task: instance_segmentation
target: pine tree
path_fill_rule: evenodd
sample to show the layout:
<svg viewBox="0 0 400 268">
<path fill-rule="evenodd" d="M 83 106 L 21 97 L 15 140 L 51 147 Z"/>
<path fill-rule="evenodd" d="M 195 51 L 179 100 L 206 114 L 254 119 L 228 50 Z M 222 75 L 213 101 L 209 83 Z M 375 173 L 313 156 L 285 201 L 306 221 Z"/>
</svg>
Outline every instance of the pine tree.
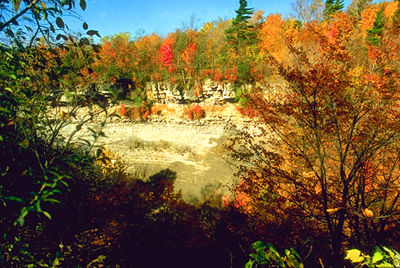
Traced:
<svg viewBox="0 0 400 268">
<path fill-rule="evenodd" d="M 329 19 L 332 15 L 339 11 L 341 11 L 344 7 L 344 5 L 343 0 L 326 0 L 325 5 L 324 15 L 325 19 Z"/>
<path fill-rule="evenodd" d="M 256 41 L 255 34 L 251 29 L 253 26 L 248 23 L 248 21 L 253 13 L 254 9 L 247 6 L 247 0 L 240 0 L 239 2 L 240 4 L 239 9 L 235 11 L 237 15 L 232 22 L 232 26 L 226 30 L 226 36 L 229 43 L 238 49 L 241 43 L 253 43 Z"/>
<path fill-rule="evenodd" d="M 385 23 L 385 17 L 383 13 L 384 11 L 384 6 L 382 6 L 382 8 L 377 12 L 373 25 L 372 29 L 368 30 L 367 42 L 372 45 L 377 46 L 378 46 L 382 36 L 383 36 L 384 27 Z"/>
</svg>

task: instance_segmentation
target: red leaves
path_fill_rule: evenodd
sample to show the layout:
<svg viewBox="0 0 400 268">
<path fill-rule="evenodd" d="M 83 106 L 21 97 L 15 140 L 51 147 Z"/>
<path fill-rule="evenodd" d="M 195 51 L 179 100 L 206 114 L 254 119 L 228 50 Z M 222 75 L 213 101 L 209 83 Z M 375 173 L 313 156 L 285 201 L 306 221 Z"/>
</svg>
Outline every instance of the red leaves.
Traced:
<svg viewBox="0 0 400 268">
<path fill-rule="evenodd" d="M 161 61 L 163 65 L 163 66 L 167 68 L 169 72 L 173 72 L 174 71 L 173 60 L 174 59 L 173 48 L 174 41 L 172 37 L 165 39 L 161 46 L 160 47 L 159 52 L 161 56 Z"/>
<path fill-rule="evenodd" d="M 193 104 L 195 105 L 189 106 L 189 107 L 185 109 L 185 113 L 187 114 L 190 120 L 196 120 L 201 118 L 205 116 L 205 113 L 203 108 L 197 104 Z"/>
</svg>

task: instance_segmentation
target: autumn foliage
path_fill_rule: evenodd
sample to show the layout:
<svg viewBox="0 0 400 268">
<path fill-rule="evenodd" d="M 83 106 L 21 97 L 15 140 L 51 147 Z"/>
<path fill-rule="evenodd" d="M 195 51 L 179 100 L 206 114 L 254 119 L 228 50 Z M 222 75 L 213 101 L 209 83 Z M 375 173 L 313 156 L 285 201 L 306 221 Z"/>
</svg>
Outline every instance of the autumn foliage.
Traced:
<svg viewBox="0 0 400 268">
<path fill-rule="evenodd" d="M 302 23 L 293 18 L 284 18 L 279 13 L 263 17 L 260 12 L 240 23 L 240 31 L 233 34 L 232 20 L 222 20 L 205 23 L 201 29 L 179 29 L 163 38 L 154 34 L 132 38 L 129 34 L 123 33 L 104 38 L 98 49 L 85 51 L 90 57 L 91 68 L 81 69 L 79 62 L 70 62 L 68 49 L 60 50 L 65 67 L 77 69 L 79 75 L 64 75 L 66 85 L 83 86 L 82 77 L 89 77 L 90 82 L 124 86 L 128 96 L 135 96 L 136 92 L 145 90 L 147 84 L 162 82 L 175 86 L 181 95 L 191 91 L 197 97 L 201 92 L 201 85 L 206 79 L 218 83 L 230 83 L 235 89 L 251 84 L 252 88 L 246 96 L 246 105 L 237 109 L 240 113 L 255 120 L 255 126 L 242 129 L 226 146 L 231 161 L 237 164 L 240 181 L 233 190 L 233 203 L 226 199 L 224 203 L 244 217 L 256 234 L 264 238 L 278 241 L 284 246 L 298 246 L 303 249 L 313 247 L 313 265 L 321 258 L 334 264 L 341 261 L 345 249 L 354 246 L 366 250 L 375 245 L 383 244 L 397 247 L 400 240 L 400 64 L 399 11 L 398 2 L 383 2 L 378 4 L 367 4 L 356 16 L 350 12 L 332 12 L 324 19 Z M 121 106 L 119 112 L 123 118 L 146 119 L 152 112 L 145 100 L 134 107 Z M 185 117 L 196 121 L 204 116 L 204 110 L 200 104 L 186 106 Z M 49 85 L 54 82 L 47 76 L 42 82 Z M 153 109 L 155 115 L 159 110 Z"/>
<path fill-rule="evenodd" d="M 395 245 L 400 237 L 398 221 L 400 216 L 400 180 L 399 151 L 400 147 L 399 78 L 399 49 L 398 26 L 392 12 L 386 12 L 384 28 L 377 44 L 369 44 L 364 31 L 360 31 L 365 25 L 365 20 L 354 21 L 345 13 L 336 13 L 328 20 L 320 22 L 310 22 L 301 27 L 295 26 L 273 14 L 265 20 L 276 24 L 271 29 L 266 26 L 260 34 L 269 37 L 261 43 L 261 51 L 268 63 L 274 66 L 276 75 L 281 81 L 280 90 L 272 92 L 260 90 L 251 97 L 250 106 L 258 111 L 258 128 L 243 131 L 236 141 L 228 146 L 233 158 L 242 163 L 239 174 L 243 181 L 238 187 L 241 196 L 251 196 L 251 201 L 246 201 L 244 208 L 254 219 L 256 228 L 268 228 L 269 224 L 280 222 L 284 224 L 290 222 L 295 226 L 294 237 L 311 230 L 316 242 L 319 235 L 324 234 L 332 251 L 332 261 L 338 262 L 345 247 L 353 246 L 364 247 L 385 243 Z M 370 7 L 365 11 L 368 15 L 372 8 L 385 10 L 389 6 L 384 3 L 377 7 Z"/>
</svg>

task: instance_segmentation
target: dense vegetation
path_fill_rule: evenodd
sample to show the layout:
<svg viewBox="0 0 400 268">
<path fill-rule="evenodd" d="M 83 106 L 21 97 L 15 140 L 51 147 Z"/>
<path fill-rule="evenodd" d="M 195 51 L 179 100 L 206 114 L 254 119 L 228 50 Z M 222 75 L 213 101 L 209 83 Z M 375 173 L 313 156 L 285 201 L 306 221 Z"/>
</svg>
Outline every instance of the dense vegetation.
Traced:
<svg viewBox="0 0 400 268">
<path fill-rule="evenodd" d="M 260 266 L 285 267 L 341 267 L 353 263 L 370 267 L 393 267 L 399 264 L 400 218 L 400 116 L 399 111 L 400 87 L 400 10 L 397 1 L 372 4 L 368 1 L 354 0 L 345 13 L 342 1 L 296 1 L 294 9 L 296 17 L 282 18 L 278 13 L 268 16 L 247 6 L 247 1 L 240 0 L 235 19 L 205 23 L 200 30 L 193 28 L 180 29 L 163 38 L 154 34 L 132 38 L 127 32 L 103 38 L 100 44 L 94 44 L 92 36 L 100 34 L 83 22 L 84 35 L 72 36 L 62 18 L 76 8 L 86 9 L 86 0 L 0 0 L 0 149 L 0 265 L 7 267 L 99 267 L 103 266 L 142 267 L 244 267 Z M 236 161 L 240 181 L 234 190 L 234 200 L 228 200 L 219 195 L 209 195 L 196 205 L 188 205 L 174 190 L 173 184 L 176 174 L 168 169 L 147 178 L 132 178 L 126 174 L 120 159 L 97 144 L 109 116 L 109 106 L 120 99 L 131 98 L 139 108 L 141 119 L 149 110 L 145 90 L 148 83 L 169 83 L 177 86 L 180 93 L 201 94 L 201 85 L 207 80 L 232 84 L 237 90 L 239 102 L 256 123 L 257 129 L 243 129 L 226 143 L 226 151 L 231 161 Z M 191 119 L 200 119 L 205 113 L 198 104 L 187 108 Z M 91 139 L 76 139 L 77 134 L 85 129 L 91 133 Z M 121 107 L 121 115 L 134 112 Z"/>
</svg>

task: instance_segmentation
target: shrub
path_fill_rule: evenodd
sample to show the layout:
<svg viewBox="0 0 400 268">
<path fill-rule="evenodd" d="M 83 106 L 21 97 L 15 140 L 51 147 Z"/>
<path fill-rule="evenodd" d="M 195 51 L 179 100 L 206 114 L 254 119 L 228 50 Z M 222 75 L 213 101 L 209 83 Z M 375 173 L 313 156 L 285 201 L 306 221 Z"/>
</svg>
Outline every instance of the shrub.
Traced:
<svg viewBox="0 0 400 268">
<path fill-rule="evenodd" d="M 253 242 L 252 247 L 257 253 L 250 253 L 250 260 L 246 263 L 245 268 L 249 268 L 256 267 L 280 267 L 299 268 L 303 268 L 304 266 L 298 253 L 294 248 L 286 249 L 284 250 L 285 254 L 283 257 L 270 242 L 265 245 L 262 241 L 258 241 L 254 243 Z"/>
<path fill-rule="evenodd" d="M 199 105 L 197 104 L 193 104 L 195 105 L 190 106 L 186 108 L 185 107 L 185 112 L 190 120 L 196 120 L 204 117 L 205 115 L 204 109 Z"/>
<path fill-rule="evenodd" d="M 378 267 L 383 267 L 388 268 L 393 267 L 400 267 L 400 253 L 393 249 L 385 247 L 379 248 L 381 247 L 376 247 L 374 251 L 372 256 L 363 253 L 357 249 L 352 249 L 348 250 L 345 259 L 351 260 L 351 263 L 355 264 L 359 267 L 371 267 L 369 268 Z"/>
<path fill-rule="evenodd" d="M 138 119 L 146 120 L 150 116 L 151 112 L 152 103 L 147 101 L 143 101 L 140 106 L 127 107 L 123 104 L 122 103 L 119 109 L 119 114 L 125 118 Z"/>
</svg>

